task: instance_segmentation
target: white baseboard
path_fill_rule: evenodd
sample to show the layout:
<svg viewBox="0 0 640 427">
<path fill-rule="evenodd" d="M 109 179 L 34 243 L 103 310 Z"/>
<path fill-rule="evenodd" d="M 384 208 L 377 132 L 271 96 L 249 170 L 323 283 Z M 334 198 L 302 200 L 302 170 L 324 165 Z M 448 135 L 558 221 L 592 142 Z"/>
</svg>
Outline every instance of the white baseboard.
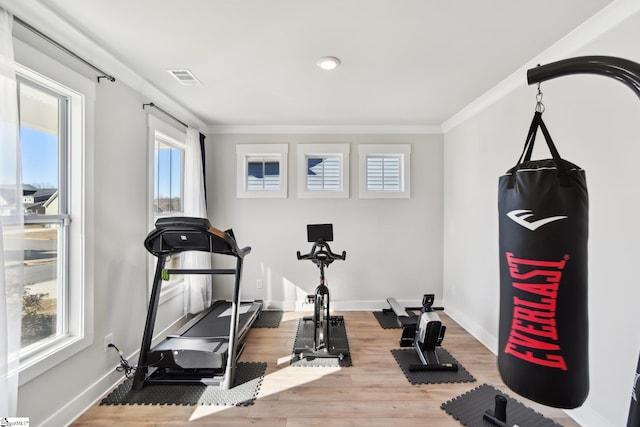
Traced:
<svg viewBox="0 0 640 427">
<path fill-rule="evenodd" d="M 386 300 L 371 300 L 345 301 L 339 300 L 337 301 L 331 300 L 331 310 L 344 311 L 378 311 L 384 308 L 389 308 L 389 305 Z M 313 308 L 311 304 L 307 304 L 300 301 L 264 301 L 264 310 L 271 310 L 296 311 L 309 311 Z M 404 307 L 421 307 L 421 300 L 416 299 L 414 300 L 397 300 Z M 442 305 L 441 301 L 435 299 L 434 306 Z"/>
<path fill-rule="evenodd" d="M 498 341 L 497 332 L 491 333 L 483 328 L 478 326 L 478 324 L 461 312 L 456 310 L 455 307 L 447 306 L 446 311 L 447 315 L 470 334 L 479 341 L 494 354 L 497 354 Z"/>
<path fill-rule="evenodd" d="M 117 385 L 123 380 L 123 376 L 114 369 L 119 365 L 115 365 L 111 370 L 88 387 L 81 393 L 41 423 L 40 427 L 50 427 L 66 426 L 70 424 L 102 399 L 106 393 Z M 153 346 L 183 323 L 184 318 L 180 318 L 172 324 L 156 335 L 153 341 Z M 137 360 L 139 353 L 139 349 L 125 358 L 128 360 Z"/>
<path fill-rule="evenodd" d="M 601 427 L 614 427 L 609 422 L 602 418 L 602 416 L 591 408 L 587 404 L 577 409 L 563 411 L 568 414 L 572 419 L 582 426 Z"/>
<path fill-rule="evenodd" d="M 454 308 L 447 307 L 447 315 L 494 354 L 497 355 L 498 343 L 497 331 L 493 334 L 479 327 L 476 323 Z M 581 426 L 602 427 L 614 427 L 601 417 L 598 413 L 588 406 L 588 403 L 577 409 L 571 410 L 564 410 L 564 412 Z"/>
</svg>

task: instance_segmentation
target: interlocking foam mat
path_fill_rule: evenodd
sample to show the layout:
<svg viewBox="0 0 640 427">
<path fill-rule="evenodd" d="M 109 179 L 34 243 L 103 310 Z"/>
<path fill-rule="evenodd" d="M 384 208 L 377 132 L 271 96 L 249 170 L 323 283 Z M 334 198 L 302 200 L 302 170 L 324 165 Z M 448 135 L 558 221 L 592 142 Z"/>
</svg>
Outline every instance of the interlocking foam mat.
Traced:
<svg viewBox="0 0 640 427">
<path fill-rule="evenodd" d="M 234 385 L 230 390 L 223 390 L 216 386 L 208 386 L 201 384 L 175 384 L 167 385 L 151 384 L 147 385 L 141 390 L 131 390 L 133 378 L 127 379 L 105 398 L 101 401 L 100 405 L 208 405 L 231 406 L 244 406 L 253 404 L 263 379 L 267 364 L 263 362 L 241 362 L 237 364 Z"/>
<path fill-rule="evenodd" d="M 265 311 L 263 310 L 255 321 L 252 326 L 254 328 L 278 328 L 280 324 L 283 315 L 283 311 L 271 311 L 273 310 Z"/>
<path fill-rule="evenodd" d="M 409 371 L 409 364 L 420 364 L 420 359 L 413 348 L 391 350 L 391 352 L 408 380 L 411 384 L 459 383 L 462 382 L 473 382 L 476 380 L 445 348 L 439 347 L 435 350 L 441 363 L 449 363 L 458 364 L 458 371 Z"/>
<path fill-rule="evenodd" d="M 295 352 L 295 348 L 313 348 L 313 322 L 300 319 L 298 325 L 296 336 L 290 362 L 290 366 L 301 367 L 347 367 L 352 366 L 352 360 L 349 352 L 341 360 L 336 357 L 326 357 L 306 358 L 300 359 Z M 340 322 L 330 323 L 330 333 L 333 341 L 338 347 L 345 348 L 349 348 L 348 340 L 344 321 Z"/>
<path fill-rule="evenodd" d="M 561 427 L 559 424 L 528 407 L 491 386 L 486 384 L 482 384 L 476 388 L 442 404 L 441 408 L 463 425 L 471 427 L 487 427 L 491 424 L 483 420 L 483 414 L 488 408 L 493 413 L 495 405 L 495 394 L 501 394 L 507 398 L 506 415 L 506 423 L 511 426 L 516 425 L 524 427 Z"/>
<path fill-rule="evenodd" d="M 380 325 L 383 329 L 401 329 L 401 327 L 397 321 L 397 317 L 393 311 L 389 312 L 377 311 L 372 313 L 377 320 Z"/>
</svg>

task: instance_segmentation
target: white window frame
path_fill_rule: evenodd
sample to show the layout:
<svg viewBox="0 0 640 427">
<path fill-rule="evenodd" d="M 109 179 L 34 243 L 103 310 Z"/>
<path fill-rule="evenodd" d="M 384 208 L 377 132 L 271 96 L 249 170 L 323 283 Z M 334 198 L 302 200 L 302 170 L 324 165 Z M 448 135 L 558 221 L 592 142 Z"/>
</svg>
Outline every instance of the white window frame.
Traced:
<svg viewBox="0 0 640 427">
<path fill-rule="evenodd" d="M 297 192 L 299 198 L 349 198 L 349 162 L 350 144 L 297 144 Z M 310 157 L 338 157 L 340 160 L 340 178 L 341 182 L 339 190 L 307 190 L 307 176 L 308 166 L 307 159 Z"/>
<path fill-rule="evenodd" d="M 148 174 L 148 231 L 155 229 L 155 222 L 158 218 L 166 216 L 183 216 L 182 212 L 174 212 L 164 215 L 156 215 L 153 208 L 154 198 L 154 175 L 155 169 L 154 156 L 156 136 L 158 136 L 165 142 L 173 146 L 182 150 L 181 165 L 182 176 L 181 181 L 181 195 L 184 196 L 184 166 L 185 158 L 184 154 L 186 146 L 186 128 L 179 129 L 150 113 L 147 115 L 148 121 Z M 162 304 L 170 299 L 183 293 L 184 285 L 184 278 L 180 274 L 178 278 L 174 278 L 162 284 L 159 304 Z M 158 258 L 148 253 L 147 283 L 149 292 L 151 289 L 157 261 Z M 184 200 L 182 200 L 182 206 L 184 209 Z"/>
<path fill-rule="evenodd" d="M 358 148 L 359 156 L 359 198 L 364 199 L 373 199 L 377 198 L 381 199 L 396 198 L 410 198 L 410 168 L 411 144 L 359 144 Z M 400 191 L 380 190 L 368 190 L 368 165 L 367 158 L 373 156 L 380 157 L 391 156 L 400 158 Z"/>
<path fill-rule="evenodd" d="M 288 194 L 288 144 L 268 144 L 236 144 L 236 194 L 237 198 L 287 198 Z M 248 164 L 250 160 L 260 159 L 275 160 L 279 162 L 279 168 L 280 186 L 278 190 L 248 190 Z"/>
<path fill-rule="evenodd" d="M 65 317 L 66 327 L 62 335 L 41 345 L 20 353 L 19 373 L 19 384 L 23 385 L 93 344 L 93 281 L 85 267 L 87 263 L 92 263 L 92 252 L 88 252 L 84 242 L 86 220 L 85 195 L 85 164 L 89 158 L 87 152 L 92 150 L 93 141 L 90 137 L 92 130 L 92 123 L 87 123 L 93 115 L 92 103 L 95 98 L 95 83 L 54 61 L 44 57 L 27 47 L 28 56 L 37 55 L 38 68 L 46 71 L 46 76 L 22 64 L 16 62 L 16 73 L 24 78 L 35 82 L 65 96 L 68 101 L 67 134 L 68 138 L 67 155 L 67 177 L 68 225 L 66 263 L 68 281 L 65 286 L 66 310 Z"/>
</svg>

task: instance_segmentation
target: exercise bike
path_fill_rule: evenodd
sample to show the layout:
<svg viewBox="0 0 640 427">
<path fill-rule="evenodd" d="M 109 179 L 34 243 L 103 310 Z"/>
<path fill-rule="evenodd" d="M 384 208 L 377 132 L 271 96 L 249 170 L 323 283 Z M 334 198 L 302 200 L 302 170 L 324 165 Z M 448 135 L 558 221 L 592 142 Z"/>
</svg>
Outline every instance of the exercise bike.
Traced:
<svg viewBox="0 0 640 427">
<path fill-rule="evenodd" d="M 327 242 L 333 241 L 333 233 L 332 224 L 309 224 L 307 228 L 308 242 L 313 242 L 310 252 L 303 255 L 297 250 L 297 260 L 311 260 L 320 270 L 320 282 L 313 295 L 307 295 L 307 302 L 314 304 L 313 315 L 303 317 L 304 323 L 309 322 L 313 325 L 312 332 L 307 328 L 303 328 L 296 338 L 296 343 L 294 347 L 294 352 L 299 358 L 336 357 L 341 360 L 349 354 L 348 342 L 344 328 L 344 316 L 330 316 L 330 295 L 325 276 L 325 270 L 334 260 L 346 260 L 346 251 L 341 254 L 334 254 Z"/>
</svg>

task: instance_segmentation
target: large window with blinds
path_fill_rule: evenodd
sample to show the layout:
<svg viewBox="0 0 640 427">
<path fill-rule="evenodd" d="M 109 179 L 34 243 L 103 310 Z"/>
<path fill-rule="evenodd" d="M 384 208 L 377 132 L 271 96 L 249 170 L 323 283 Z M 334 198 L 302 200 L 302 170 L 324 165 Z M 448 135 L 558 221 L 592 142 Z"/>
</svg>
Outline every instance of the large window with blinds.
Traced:
<svg viewBox="0 0 640 427">
<path fill-rule="evenodd" d="M 288 144 L 237 144 L 236 149 L 236 167 L 237 171 L 236 184 L 237 198 L 287 198 L 287 166 Z"/>
<path fill-rule="evenodd" d="M 358 148 L 359 152 L 359 198 L 410 198 L 410 160 L 411 148 L 410 144 L 360 144 Z"/>
<path fill-rule="evenodd" d="M 301 144 L 297 146 L 298 152 L 298 196 L 304 198 L 347 198 L 349 194 L 349 144 Z"/>
</svg>

